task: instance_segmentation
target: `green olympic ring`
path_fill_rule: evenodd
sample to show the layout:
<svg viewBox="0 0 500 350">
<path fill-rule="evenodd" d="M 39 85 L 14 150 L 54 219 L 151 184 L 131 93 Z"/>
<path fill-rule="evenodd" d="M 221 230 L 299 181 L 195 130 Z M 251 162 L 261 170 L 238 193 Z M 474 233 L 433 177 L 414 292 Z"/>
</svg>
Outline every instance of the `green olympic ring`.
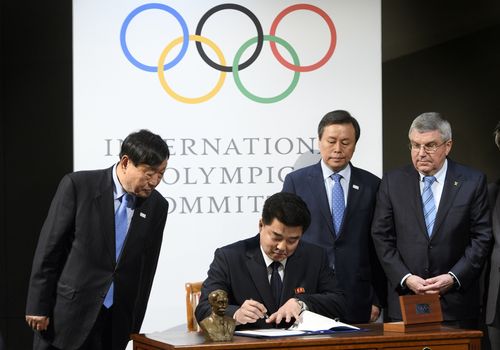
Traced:
<svg viewBox="0 0 500 350">
<path fill-rule="evenodd" d="M 238 67 L 239 61 L 242 55 L 247 48 L 253 44 L 257 43 L 258 37 L 254 37 L 243 44 L 235 55 L 232 67 L 234 80 L 237 86 L 243 95 L 252 100 L 259 103 L 274 103 L 280 101 L 290 95 L 297 85 L 299 80 L 300 72 L 295 70 L 293 79 L 289 87 L 285 91 L 278 95 L 273 97 L 260 97 L 249 92 L 243 85 L 240 79 Z M 295 66 L 299 66 L 300 64 L 298 55 L 290 44 L 283 39 L 272 35 L 264 35 L 264 41 L 276 42 L 285 48 L 291 55 Z"/>
</svg>

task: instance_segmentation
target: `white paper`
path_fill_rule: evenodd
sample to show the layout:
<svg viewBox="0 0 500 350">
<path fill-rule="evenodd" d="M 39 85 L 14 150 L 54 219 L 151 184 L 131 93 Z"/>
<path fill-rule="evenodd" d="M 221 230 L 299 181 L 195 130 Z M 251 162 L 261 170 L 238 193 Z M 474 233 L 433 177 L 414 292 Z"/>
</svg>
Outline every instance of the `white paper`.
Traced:
<svg viewBox="0 0 500 350">
<path fill-rule="evenodd" d="M 341 329 L 346 329 L 359 330 L 359 328 L 318 314 L 310 311 L 305 311 L 301 313 L 301 314 L 299 319 L 288 329 L 291 330 L 312 331 L 316 331 Z"/>
<path fill-rule="evenodd" d="M 301 314 L 299 319 L 288 329 L 261 329 L 237 331 L 236 330 L 235 335 L 247 336 L 270 337 L 278 337 L 300 335 L 305 335 L 309 332 L 318 332 L 332 330 L 359 330 L 360 328 L 326 317 L 310 311 L 303 311 Z"/>
</svg>

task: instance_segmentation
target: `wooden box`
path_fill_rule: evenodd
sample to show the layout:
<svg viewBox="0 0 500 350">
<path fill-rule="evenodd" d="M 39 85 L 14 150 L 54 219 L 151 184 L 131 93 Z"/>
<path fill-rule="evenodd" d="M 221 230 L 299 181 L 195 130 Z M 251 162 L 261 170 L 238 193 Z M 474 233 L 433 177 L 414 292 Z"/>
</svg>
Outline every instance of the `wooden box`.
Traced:
<svg viewBox="0 0 500 350">
<path fill-rule="evenodd" d="M 399 297 L 403 321 L 384 323 L 384 331 L 404 332 L 434 330 L 440 329 L 442 320 L 442 314 L 440 302 L 438 294 L 431 294 L 429 295 L 408 295 Z"/>
</svg>

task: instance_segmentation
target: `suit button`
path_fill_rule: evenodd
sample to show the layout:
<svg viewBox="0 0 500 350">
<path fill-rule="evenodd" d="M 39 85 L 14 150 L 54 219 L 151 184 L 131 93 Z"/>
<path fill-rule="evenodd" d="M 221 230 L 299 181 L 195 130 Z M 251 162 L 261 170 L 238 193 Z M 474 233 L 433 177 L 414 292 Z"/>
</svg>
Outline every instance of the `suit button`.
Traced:
<svg viewBox="0 0 500 350">
<path fill-rule="evenodd" d="M 431 249 L 434 247 L 431 245 L 429 245 L 428 248 Z"/>
<path fill-rule="evenodd" d="M 428 270 L 430 269 L 426 268 L 425 267 L 424 272 L 428 273 L 430 271 Z"/>
</svg>

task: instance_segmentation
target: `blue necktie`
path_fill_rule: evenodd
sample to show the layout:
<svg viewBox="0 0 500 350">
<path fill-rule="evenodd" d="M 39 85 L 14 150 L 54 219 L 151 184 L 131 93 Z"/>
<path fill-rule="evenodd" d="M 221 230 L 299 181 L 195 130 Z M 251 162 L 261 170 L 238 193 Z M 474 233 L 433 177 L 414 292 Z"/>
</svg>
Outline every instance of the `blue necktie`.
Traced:
<svg viewBox="0 0 500 350">
<path fill-rule="evenodd" d="M 282 287 L 283 286 L 282 282 L 281 277 L 279 274 L 279 269 L 282 265 L 279 261 L 275 261 L 270 265 L 272 269 L 270 283 L 272 291 L 276 304 L 276 305 L 279 309 L 281 299 Z"/>
<path fill-rule="evenodd" d="M 428 234 L 430 236 L 431 236 L 436 215 L 436 208 L 432 190 L 431 187 L 435 180 L 437 179 L 433 176 L 424 176 L 423 181 L 425 182 L 424 187 L 422 194 L 423 212 Z"/>
<path fill-rule="evenodd" d="M 128 226 L 128 221 L 127 208 L 133 197 L 127 193 L 121 197 L 121 202 L 115 214 L 115 258 L 117 261 L 120 254 L 127 234 Z M 114 283 L 112 283 L 105 298 L 103 305 L 107 308 L 111 307 L 113 303 Z"/>
<path fill-rule="evenodd" d="M 332 190 L 332 215 L 335 233 L 338 236 L 341 226 L 343 218 L 345 206 L 344 194 L 342 186 L 339 180 L 343 177 L 337 173 L 331 175 L 334 183 Z"/>
</svg>

